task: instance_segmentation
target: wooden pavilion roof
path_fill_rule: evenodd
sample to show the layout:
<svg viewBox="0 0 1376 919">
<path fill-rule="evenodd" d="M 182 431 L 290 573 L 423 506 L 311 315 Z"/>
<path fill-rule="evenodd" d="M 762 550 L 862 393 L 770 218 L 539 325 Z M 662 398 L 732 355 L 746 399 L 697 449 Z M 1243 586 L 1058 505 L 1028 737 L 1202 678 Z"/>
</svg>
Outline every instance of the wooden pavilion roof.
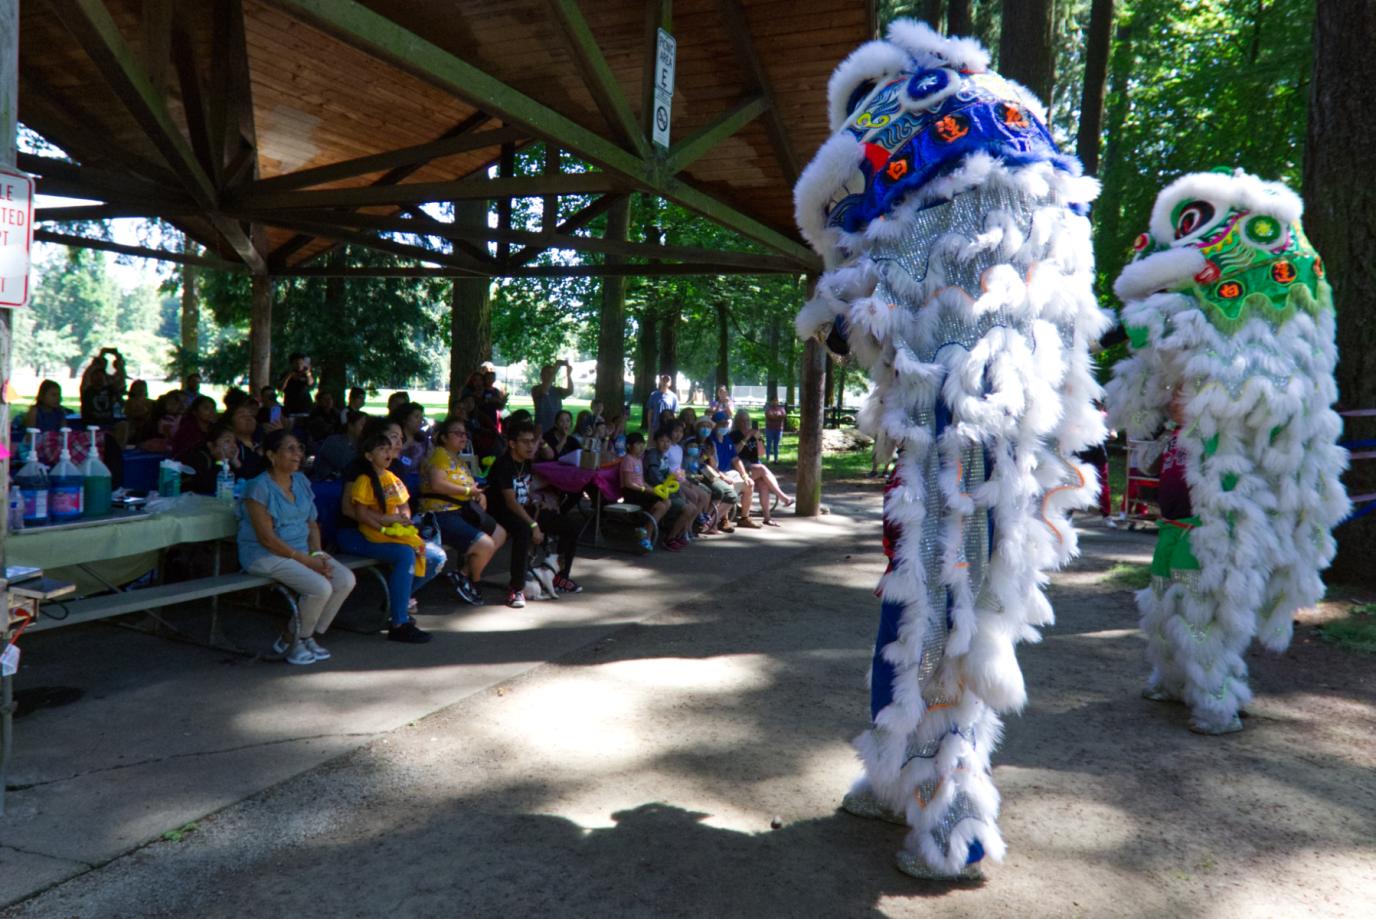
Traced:
<svg viewBox="0 0 1376 919">
<path fill-rule="evenodd" d="M 40 176 L 39 192 L 105 201 L 95 210 L 40 208 L 38 239 L 71 241 L 60 221 L 91 217 L 140 216 L 167 218 L 206 247 L 209 261 L 271 274 L 324 273 L 319 256 L 344 241 L 438 263 L 431 273 L 521 276 L 558 271 L 528 263 L 546 247 L 584 249 L 655 262 L 586 267 L 591 272 L 802 271 L 818 266 L 793 225 L 792 190 L 799 168 L 827 136 L 824 94 L 834 64 L 873 33 L 872 0 L 677 0 L 482 0 L 27 0 L 21 6 L 19 119 L 68 153 L 75 162 L 25 154 L 19 166 Z M 715 252 L 590 239 L 576 232 L 632 190 L 655 193 L 705 215 L 766 247 L 768 255 Z M 577 194 L 584 207 L 536 233 L 439 222 L 419 210 L 424 202 L 469 199 L 503 200 Z M 671 149 L 651 145 L 645 124 L 656 29 L 663 23 L 677 40 Z M 503 168 L 522 145 L 546 141 L 546 170 L 541 176 L 487 175 L 493 164 Z M 452 252 L 432 253 L 377 234 L 414 228 L 455 242 Z M 574 158 L 592 170 L 566 171 Z"/>
</svg>

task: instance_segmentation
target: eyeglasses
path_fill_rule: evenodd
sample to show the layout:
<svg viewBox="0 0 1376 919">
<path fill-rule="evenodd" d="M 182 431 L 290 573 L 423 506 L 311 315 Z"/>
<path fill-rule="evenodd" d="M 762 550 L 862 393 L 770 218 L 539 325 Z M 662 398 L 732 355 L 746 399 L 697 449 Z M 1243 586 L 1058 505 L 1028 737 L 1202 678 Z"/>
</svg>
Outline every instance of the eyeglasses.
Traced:
<svg viewBox="0 0 1376 919">
<path fill-rule="evenodd" d="M 304 447 L 298 443 L 291 443 L 280 446 L 279 450 L 283 452 L 304 453 Z"/>
</svg>

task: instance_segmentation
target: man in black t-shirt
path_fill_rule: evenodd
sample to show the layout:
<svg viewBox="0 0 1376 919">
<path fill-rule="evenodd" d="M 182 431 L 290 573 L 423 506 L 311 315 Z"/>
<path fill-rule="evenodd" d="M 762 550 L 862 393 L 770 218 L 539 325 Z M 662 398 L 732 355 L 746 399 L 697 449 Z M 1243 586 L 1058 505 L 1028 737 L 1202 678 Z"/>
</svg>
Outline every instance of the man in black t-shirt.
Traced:
<svg viewBox="0 0 1376 919">
<path fill-rule="evenodd" d="M 506 432 L 508 451 L 496 459 L 488 473 L 486 489 L 490 513 L 509 533 L 511 553 L 509 586 L 506 603 L 514 609 L 525 606 L 524 588 L 532 546 L 543 544 L 548 534 L 556 538 L 559 568 L 553 583 L 557 591 L 569 593 L 581 592 L 581 587 L 569 577 L 577 545 L 578 521 L 549 509 L 539 509 L 533 499 L 532 465 L 537 443 L 534 424 L 525 420 L 511 422 Z"/>
</svg>

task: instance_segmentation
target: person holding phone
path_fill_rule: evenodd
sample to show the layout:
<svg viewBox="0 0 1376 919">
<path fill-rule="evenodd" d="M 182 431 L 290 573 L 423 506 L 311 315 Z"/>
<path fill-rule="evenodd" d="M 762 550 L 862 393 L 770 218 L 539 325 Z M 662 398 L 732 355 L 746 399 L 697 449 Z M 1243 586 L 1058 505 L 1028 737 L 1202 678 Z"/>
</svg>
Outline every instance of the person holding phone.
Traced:
<svg viewBox="0 0 1376 919">
<path fill-rule="evenodd" d="M 534 403 L 534 422 L 542 435 L 554 429 L 556 416 L 563 410 L 563 400 L 574 393 L 571 365 L 567 359 L 560 359 L 556 364 L 542 366 L 541 371 L 541 382 L 531 389 L 531 396 Z M 564 371 L 564 387 L 554 386 L 555 377 L 560 366 Z"/>
<path fill-rule="evenodd" d="M 303 418 L 309 416 L 313 408 L 312 389 L 316 383 L 311 368 L 310 357 L 298 351 L 289 357 L 290 369 L 281 382 L 280 388 L 283 394 L 283 410 L 287 416 Z"/>
</svg>

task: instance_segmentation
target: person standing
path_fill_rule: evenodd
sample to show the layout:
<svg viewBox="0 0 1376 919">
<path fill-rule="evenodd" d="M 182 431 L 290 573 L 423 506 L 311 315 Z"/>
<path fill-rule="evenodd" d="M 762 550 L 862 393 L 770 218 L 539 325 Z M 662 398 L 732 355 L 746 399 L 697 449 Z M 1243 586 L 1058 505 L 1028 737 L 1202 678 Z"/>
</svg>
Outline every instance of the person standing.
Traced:
<svg viewBox="0 0 1376 919">
<path fill-rule="evenodd" d="M 787 413 L 786 409 L 776 398 L 769 401 L 765 410 L 765 444 L 766 460 L 779 462 L 779 450 Z"/>
<path fill-rule="evenodd" d="M 662 373 L 659 377 L 658 388 L 648 399 L 642 425 L 653 431 L 659 427 L 659 420 L 663 411 L 670 411 L 676 414 L 679 406 L 678 396 L 672 391 L 672 377 L 668 374 Z"/>
<path fill-rule="evenodd" d="M 574 390 L 573 385 L 571 365 L 568 360 L 563 359 L 553 365 L 546 365 L 541 368 L 541 382 L 530 391 L 534 405 L 534 418 L 538 434 L 543 435 L 553 430 L 556 417 L 563 408 L 563 399 L 572 395 Z M 565 387 L 554 386 L 554 379 L 560 366 L 565 370 Z"/>
<path fill-rule="evenodd" d="M 289 357 L 290 370 L 283 378 L 280 387 L 283 394 L 283 409 L 285 414 L 291 417 L 308 417 L 313 409 L 312 389 L 315 384 L 309 357 L 298 351 Z"/>
</svg>

